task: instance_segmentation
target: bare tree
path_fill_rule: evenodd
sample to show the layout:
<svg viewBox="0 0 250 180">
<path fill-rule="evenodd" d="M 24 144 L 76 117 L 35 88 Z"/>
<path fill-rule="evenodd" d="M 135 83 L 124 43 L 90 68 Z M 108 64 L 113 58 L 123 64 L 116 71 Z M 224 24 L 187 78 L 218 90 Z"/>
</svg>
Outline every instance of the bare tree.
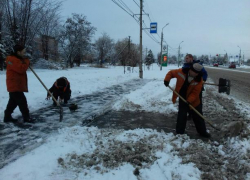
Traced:
<svg viewBox="0 0 250 180">
<path fill-rule="evenodd" d="M 128 38 L 126 38 L 120 41 L 118 40 L 115 45 L 114 47 L 115 49 L 115 58 L 117 58 L 121 65 L 124 66 L 129 63 L 127 62 L 126 61 L 126 60 L 128 56 Z"/>
<path fill-rule="evenodd" d="M 131 42 L 130 41 L 130 46 L 128 46 L 128 38 L 126 38 L 121 41 L 117 41 L 117 43 L 115 45 L 115 57 L 118 58 L 119 61 L 121 65 L 125 66 L 126 65 L 133 67 L 136 67 L 139 61 L 140 56 L 139 53 L 139 45 L 135 44 Z"/>
<path fill-rule="evenodd" d="M 49 12 L 56 8 L 60 5 L 60 1 L 54 0 L 24 0 L 20 1 L 12 0 L 3 0 L 6 2 L 4 7 L 5 13 L 5 25 L 7 30 L 7 34 L 11 37 L 8 40 L 9 42 L 12 41 L 12 44 L 17 44 L 15 43 L 22 44 L 28 46 L 32 44 L 34 37 L 39 33 L 42 26 L 42 24 L 49 14 L 48 12 Z"/>
<path fill-rule="evenodd" d="M 60 29 L 60 21 L 59 10 L 61 6 L 61 2 L 58 2 L 49 8 L 44 10 L 43 14 L 47 14 L 44 17 L 42 23 L 41 21 L 41 26 L 39 29 L 39 34 L 41 41 L 41 48 L 43 56 L 44 59 L 48 60 L 50 54 L 51 55 L 56 56 L 57 54 L 57 44 L 56 37 L 58 37 Z M 52 45 L 55 47 L 50 47 L 49 44 L 52 39 L 55 44 Z M 58 57 L 52 57 L 55 59 Z"/>
<path fill-rule="evenodd" d="M 3 70 L 4 58 L 4 51 L 5 53 L 4 47 L 2 41 L 2 26 L 3 22 L 4 8 L 3 8 L 5 3 L 7 2 L 5 1 L 0 1 L 0 70 Z"/>
<path fill-rule="evenodd" d="M 140 60 L 140 52 L 139 54 L 140 50 L 139 52 L 140 46 L 137 44 L 131 43 L 130 53 L 130 57 L 128 63 L 129 66 L 136 67 L 138 64 Z"/>
<path fill-rule="evenodd" d="M 100 60 L 100 64 L 102 67 L 104 60 L 106 60 L 112 55 L 114 43 L 114 40 L 110 38 L 107 34 L 108 33 L 103 33 L 101 37 L 100 38 L 96 40 L 95 45 L 96 50 L 98 53 L 98 59 Z"/>
<path fill-rule="evenodd" d="M 68 18 L 61 32 L 59 40 L 60 46 L 63 52 L 67 62 L 67 66 L 70 65 L 70 67 L 74 67 L 73 66 L 74 61 L 78 61 L 82 59 L 84 53 L 90 48 L 91 44 L 91 38 L 92 36 L 95 32 L 96 28 L 92 26 L 91 27 L 91 23 L 87 21 L 86 16 L 81 15 L 77 14 L 72 14 L 72 18 Z"/>
</svg>

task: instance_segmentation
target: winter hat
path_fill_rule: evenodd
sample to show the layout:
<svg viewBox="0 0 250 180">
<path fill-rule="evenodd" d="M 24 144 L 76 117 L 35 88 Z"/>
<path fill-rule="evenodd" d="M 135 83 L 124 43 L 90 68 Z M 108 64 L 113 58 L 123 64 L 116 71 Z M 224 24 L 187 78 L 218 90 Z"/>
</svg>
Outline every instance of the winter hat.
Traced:
<svg viewBox="0 0 250 180">
<path fill-rule="evenodd" d="M 191 67 L 191 70 L 195 72 L 196 73 L 200 73 L 203 67 L 202 65 L 198 63 L 194 63 Z"/>
<path fill-rule="evenodd" d="M 66 79 L 64 77 L 60 77 L 62 78 L 57 79 L 57 86 L 64 87 L 66 86 Z"/>
<path fill-rule="evenodd" d="M 25 49 L 25 47 L 21 45 L 17 45 L 19 44 L 16 45 L 12 48 L 14 49 L 14 53 L 18 53 L 16 52 L 21 51 L 24 49 Z"/>
</svg>

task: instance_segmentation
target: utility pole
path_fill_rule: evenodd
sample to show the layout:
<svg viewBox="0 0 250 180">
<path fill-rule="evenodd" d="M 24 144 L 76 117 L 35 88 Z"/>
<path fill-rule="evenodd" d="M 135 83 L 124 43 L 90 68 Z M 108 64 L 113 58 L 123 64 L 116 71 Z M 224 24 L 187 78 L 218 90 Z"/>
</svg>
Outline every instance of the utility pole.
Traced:
<svg viewBox="0 0 250 180">
<path fill-rule="evenodd" d="M 126 69 L 125 71 L 126 65 L 126 60 L 131 58 L 130 57 L 129 54 L 130 56 L 130 37 L 129 35 L 128 46 L 128 53 L 126 59 L 125 57 L 124 66 L 124 75 L 125 73 Z"/>
<path fill-rule="evenodd" d="M 169 59 L 169 57 L 168 57 L 168 45 L 167 45 L 167 59 Z M 168 61 L 168 60 L 167 61 Z"/>
<path fill-rule="evenodd" d="M 129 37 L 129 41 L 128 44 L 129 42 L 128 47 L 128 51 L 130 55 L 130 35 Z"/>
<path fill-rule="evenodd" d="M 145 61 L 147 57 L 147 47 L 146 49 L 146 54 L 144 62 L 144 72 L 145 70 Z"/>
<path fill-rule="evenodd" d="M 161 39 L 161 45 L 160 58 L 160 63 L 161 61 L 160 68 L 160 72 L 162 69 L 162 50 L 163 36 L 163 30 L 162 28 Z"/>
<path fill-rule="evenodd" d="M 163 36 L 163 29 L 170 23 L 168 23 L 162 28 L 161 39 L 161 49 L 160 53 L 161 51 L 160 55 L 161 61 L 160 70 L 162 70 L 162 50 Z"/>
<path fill-rule="evenodd" d="M 139 65 L 139 77 L 142 78 L 143 78 L 142 62 L 142 16 L 143 4 L 143 0 L 140 0 L 140 58 L 139 62 L 140 60 Z"/>
<path fill-rule="evenodd" d="M 244 61 L 245 63 L 244 51 L 243 53 L 243 64 L 245 64 Z"/>
<path fill-rule="evenodd" d="M 241 48 L 238 46 L 240 48 L 239 59 L 239 67 L 241 64 Z"/>
<path fill-rule="evenodd" d="M 183 41 L 184 42 L 183 40 L 179 45 L 178 52 L 178 66 L 179 68 L 180 60 L 180 45 Z"/>
<path fill-rule="evenodd" d="M 179 64 L 180 54 L 180 46 L 179 44 L 178 51 L 178 58 L 177 63 L 179 68 Z"/>
</svg>

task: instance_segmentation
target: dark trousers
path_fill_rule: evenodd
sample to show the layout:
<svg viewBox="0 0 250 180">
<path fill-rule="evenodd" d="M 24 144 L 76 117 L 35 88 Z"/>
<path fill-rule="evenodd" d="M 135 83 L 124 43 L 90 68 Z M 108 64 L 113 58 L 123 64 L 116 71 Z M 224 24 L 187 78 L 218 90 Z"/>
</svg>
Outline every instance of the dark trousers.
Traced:
<svg viewBox="0 0 250 180">
<path fill-rule="evenodd" d="M 18 106 L 20 111 L 21 111 L 23 118 L 24 119 L 29 119 L 29 111 L 27 101 L 25 96 L 23 92 L 10 92 L 9 95 L 9 99 L 5 112 L 5 117 L 10 119 L 11 115 L 17 106 Z"/>
<path fill-rule="evenodd" d="M 181 100 L 179 100 L 179 109 L 177 118 L 176 131 L 177 134 L 183 134 L 185 131 L 187 119 L 187 113 L 189 110 L 189 108 L 187 104 Z M 192 116 L 197 132 L 201 135 L 206 134 L 206 126 L 204 121 L 196 112 L 192 111 L 191 112 Z M 200 103 L 195 109 L 201 114 L 202 114 L 202 107 Z"/>
<path fill-rule="evenodd" d="M 64 103 L 67 103 L 70 98 L 71 94 L 71 92 L 70 91 L 62 92 L 58 91 L 54 91 L 53 94 L 53 95 L 57 101 L 59 96 L 61 99 L 64 99 Z M 56 102 L 53 103 L 56 104 Z"/>
</svg>

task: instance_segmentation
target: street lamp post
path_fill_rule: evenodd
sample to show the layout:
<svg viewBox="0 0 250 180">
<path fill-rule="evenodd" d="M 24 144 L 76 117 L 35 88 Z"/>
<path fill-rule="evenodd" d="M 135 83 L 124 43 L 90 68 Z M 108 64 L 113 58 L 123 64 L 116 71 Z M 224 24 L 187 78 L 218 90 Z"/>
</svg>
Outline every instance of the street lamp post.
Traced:
<svg viewBox="0 0 250 180">
<path fill-rule="evenodd" d="M 226 60 L 228 63 L 228 54 L 226 50 L 224 50 L 226 53 Z"/>
<path fill-rule="evenodd" d="M 180 44 L 184 42 L 183 40 L 182 42 L 180 42 L 178 50 L 178 66 L 179 68 L 180 58 Z"/>
<path fill-rule="evenodd" d="M 239 59 L 239 67 L 241 63 L 241 48 L 238 46 L 236 46 L 240 48 Z"/>
<path fill-rule="evenodd" d="M 162 70 L 162 50 L 163 36 L 163 29 L 170 23 L 168 23 L 162 28 L 161 39 L 161 54 L 160 52 L 161 63 L 160 70 Z"/>
</svg>

